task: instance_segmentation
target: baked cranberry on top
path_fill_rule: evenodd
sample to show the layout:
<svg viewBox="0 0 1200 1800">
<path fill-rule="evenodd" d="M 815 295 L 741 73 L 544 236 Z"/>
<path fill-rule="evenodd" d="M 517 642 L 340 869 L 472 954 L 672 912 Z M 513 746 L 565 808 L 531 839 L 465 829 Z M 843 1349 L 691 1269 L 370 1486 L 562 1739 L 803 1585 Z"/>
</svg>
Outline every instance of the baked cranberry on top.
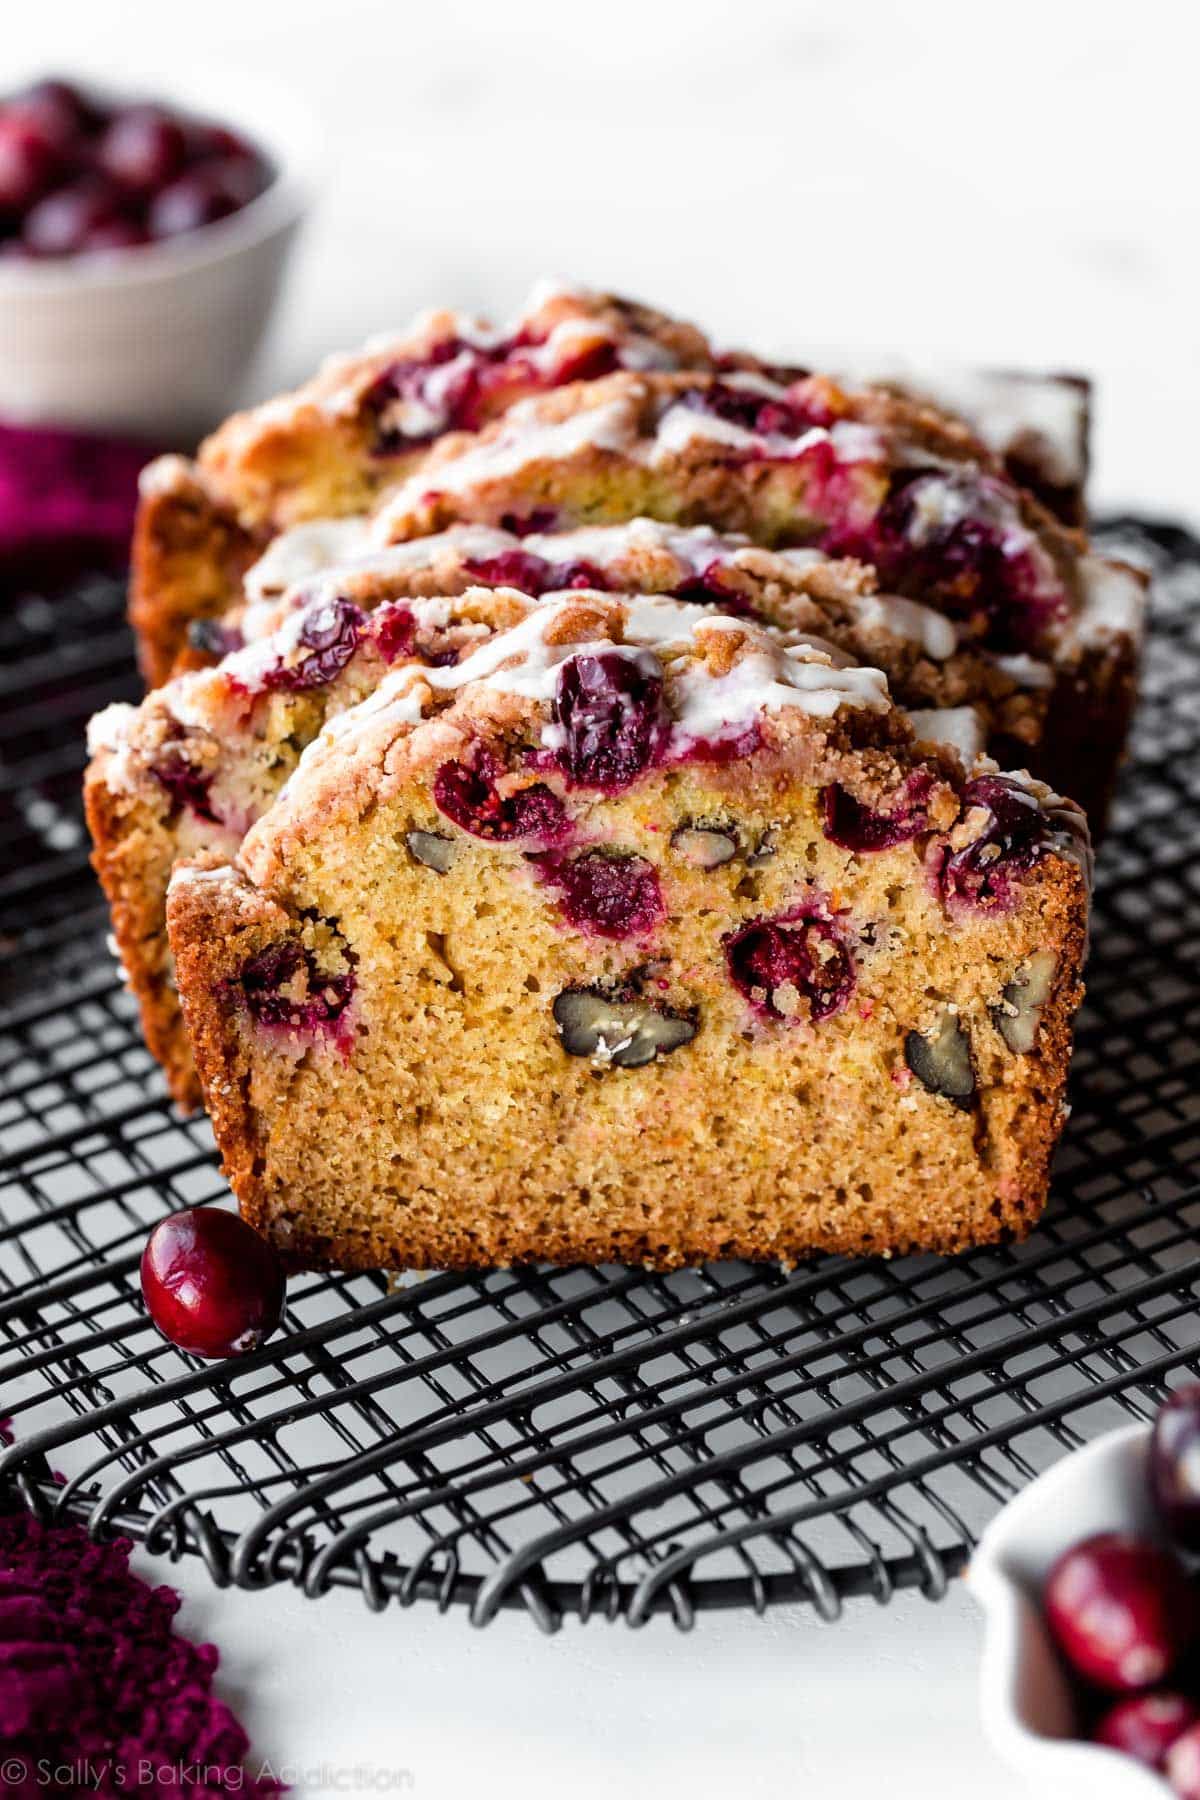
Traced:
<svg viewBox="0 0 1200 1800">
<path fill-rule="evenodd" d="M 1051 831 L 1047 817 L 1035 796 L 1013 778 L 999 774 L 976 777 L 963 788 L 964 827 L 977 821 L 978 833 L 957 849 L 944 842 L 931 847 L 928 865 L 940 896 L 951 911 L 960 906 L 989 911 L 1006 911 L 1016 903 L 1016 878 L 1028 871 L 1050 845 Z"/>
<path fill-rule="evenodd" d="M 558 733 L 557 758 L 564 771 L 578 784 L 615 792 L 627 786 L 662 757 L 671 725 L 665 708 L 662 667 L 649 651 L 608 651 L 579 653 L 562 663 L 553 704 L 553 719 Z"/>
</svg>

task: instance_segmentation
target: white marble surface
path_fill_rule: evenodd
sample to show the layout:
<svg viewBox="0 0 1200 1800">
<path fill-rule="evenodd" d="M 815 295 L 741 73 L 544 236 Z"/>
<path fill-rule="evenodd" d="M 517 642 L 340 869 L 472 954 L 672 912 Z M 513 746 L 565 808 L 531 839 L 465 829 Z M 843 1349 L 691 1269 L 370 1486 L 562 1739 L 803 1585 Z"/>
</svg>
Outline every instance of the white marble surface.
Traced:
<svg viewBox="0 0 1200 1800">
<path fill-rule="evenodd" d="M 172 66 L 202 64 L 291 89 L 309 109 L 324 164 L 323 190 L 257 388 L 302 374 L 320 353 L 396 323 L 431 301 L 506 309 L 540 271 L 567 272 L 696 315 L 719 335 L 781 352 L 904 350 L 923 357 L 1082 368 L 1101 381 L 1096 496 L 1103 503 L 1200 514 L 1192 425 L 1200 386 L 1196 125 L 1197 12 L 1171 0 L 962 4 L 962 0 L 861 0 L 843 7 L 806 0 L 637 0 L 574 8 L 549 0 L 408 7 L 368 0 L 206 0 L 201 8 L 109 0 L 5 8 L 3 68 L 89 67 L 115 80 L 142 73 L 169 90 Z M 372 1618 L 345 1594 L 312 1606 L 289 1593 L 216 1594 L 188 1567 L 186 1626 L 224 1644 L 226 1690 L 241 1705 L 261 1752 L 300 1771 L 297 1792 L 412 1792 L 427 1797 L 659 1794 L 798 1796 L 1011 1796 L 1015 1787 L 980 1742 L 973 1699 L 979 1624 L 961 1587 L 938 1609 L 905 1595 L 886 1613 L 860 1603 L 832 1630 L 801 1612 L 705 1620 L 685 1639 L 666 1626 L 568 1628 L 552 1641 L 511 1617 L 480 1634 L 424 1609 Z"/>
<path fill-rule="evenodd" d="M 1024 1790 L 991 1757 L 977 1725 L 975 1683 L 980 1630 L 977 1609 L 959 1581 L 938 1607 L 907 1593 L 882 1612 L 872 1601 L 854 1602 L 836 1626 L 824 1626 L 802 1609 L 780 1609 L 765 1616 L 704 1615 L 687 1635 L 660 1619 L 638 1633 L 623 1625 L 569 1625 L 551 1639 L 521 1618 L 505 1616 L 481 1633 L 428 1607 L 368 1617 L 357 1598 L 339 1593 L 314 1604 L 282 1589 L 251 1596 L 216 1594 L 186 1568 L 185 1627 L 223 1645 L 222 1688 L 254 1736 L 256 1755 L 293 1780 L 304 1799 L 326 1793 L 415 1795 L 417 1800 L 613 1800 L 659 1800 L 672 1793 L 710 1800 L 893 1800 L 1015 1800 Z"/>
</svg>

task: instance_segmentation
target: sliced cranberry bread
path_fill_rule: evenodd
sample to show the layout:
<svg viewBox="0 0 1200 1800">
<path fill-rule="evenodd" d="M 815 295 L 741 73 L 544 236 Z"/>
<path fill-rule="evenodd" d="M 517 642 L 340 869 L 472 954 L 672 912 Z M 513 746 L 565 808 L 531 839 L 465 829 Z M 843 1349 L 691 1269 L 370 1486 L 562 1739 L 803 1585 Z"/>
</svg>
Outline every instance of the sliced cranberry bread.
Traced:
<svg viewBox="0 0 1200 1800">
<path fill-rule="evenodd" d="M 151 686 L 167 679 L 188 647 L 188 631 L 218 618 L 238 593 L 238 575 L 277 529 L 299 520 L 360 512 L 414 466 L 443 432 L 475 431 L 520 398 L 620 369 L 708 368 L 713 358 L 697 329 L 621 298 L 541 283 L 513 324 L 499 330 L 482 320 L 443 310 L 422 315 L 403 336 L 333 360 L 305 387 L 229 419 L 202 447 L 195 465 L 179 457 L 161 458 L 146 469 L 134 539 L 130 610 L 143 672 Z"/>
<path fill-rule="evenodd" d="M 852 659 L 881 667 L 921 736 L 956 744 L 969 758 L 985 745 L 1004 760 L 1029 761 L 1044 727 L 1046 689 L 1015 681 L 1002 660 L 959 641 L 950 620 L 916 602 L 874 594 L 871 570 L 807 550 L 773 553 L 702 528 L 683 529 L 642 521 L 520 541 L 483 527 L 462 527 L 319 570 L 317 552 L 350 547 L 331 525 L 298 527 L 279 539 L 246 579 L 250 599 L 235 630 L 250 641 L 214 670 L 181 676 L 151 694 L 140 708 L 111 708 L 95 722 L 85 797 L 95 848 L 93 861 L 111 904 L 118 953 L 142 1010 L 144 1034 L 181 1105 L 196 1106 L 199 1092 L 173 985 L 164 911 L 167 879 L 177 857 L 213 847 L 228 855 L 273 800 L 325 719 L 367 694 L 398 659 L 454 660 L 489 630 L 510 623 L 521 600 L 515 592 L 494 604 L 469 588 L 520 582 L 529 596 L 549 585 L 587 581 L 598 587 L 662 593 L 740 611 L 771 625 L 818 636 Z M 300 567 L 309 573 L 281 591 L 282 574 Z"/>
<path fill-rule="evenodd" d="M 1135 698 L 1144 608 L 1144 580 L 1136 570 L 1092 556 L 1083 535 L 1065 529 L 1003 474 L 965 429 L 875 389 L 848 393 L 818 376 L 782 388 L 755 373 L 722 376 L 622 374 L 523 403 L 475 439 L 444 438 L 410 479 L 379 505 L 374 533 L 402 540 L 462 522 L 565 528 L 643 513 L 683 524 L 702 520 L 773 545 L 807 543 L 872 565 L 883 589 L 918 598 L 953 617 L 963 635 L 1009 661 L 1010 671 L 1048 684 L 1047 731 L 1033 758 L 1039 771 L 1080 801 L 1099 830 L 1103 825 Z"/>
<path fill-rule="evenodd" d="M 272 533 L 290 522 L 362 511 L 382 491 L 410 472 L 442 433 L 476 430 L 522 397 L 620 369 L 712 369 L 727 363 L 768 376 L 772 367 L 747 356 L 719 358 L 696 328 L 620 298 L 541 284 L 515 323 L 501 330 L 451 312 L 427 314 L 402 338 L 335 361 L 301 390 L 231 419 L 203 448 L 198 465 L 167 457 L 147 470 L 135 539 L 131 610 L 143 668 L 151 684 L 166 679 L 186 650 L 187 629 L 218 617 L 236 593 L 236 573 Z M 990 443 L 1036 482 L 1048 457 L 1063 471 L 1065 426 L 1041 389 L 1014 377 L 1005 390 L 977 378 L 948 390 Z M 780 371 L 789 386 L 806 371 Z M 1080 480 L 1086 461 L 1086 443 L 1078 461 Z"/>
<path fill-rule="evenodd" d="M 1089 554 L 1073 557 L 1075 578 L 1060 594 L 1063 617 L 1045 634 L 1039 656 L 1000 648 L 1024 630 L 1021 592 L 1010 604 L 999 590 L 990 595 L 996 617 L 981 607 L 963 619 L 960 587 L 950 580 L 934 586 L 931 605 L 878 591 L 878 577 L 871 565 L 805 548 L 768 553 L 743 535 L 646 519 L 520 536 L 490 525 L 455 525 L 437 534 L 385 546 L 394 510 L 389 506 L 363 518 L 311 522 L 281 533 L 245 577 L 244 600 L 225 615 L 224 644 L 253 641 L 315 598 L 349 594 L 362 606 L 403 578 L 414 592 L 454 592 L 466 577 L 483 583 L 503 582 L 534 594 L 582 584 L 601 590 L 662 592 L 753 612 L 771 622 L 821 629 L 809 615 L 788 611 L 787 593 L 797 585 L 831 611 L 838 629 L 855 633 L 847 646 L 859 659 L 879 662 L 907 707 L 982 706 L 985 744 L 1001 761 L 1028 762 L 1055 785 L 1070 787 L 1071 758 L 1056 758 L 1064 720 L 1050 717 L 1054 693 L 1079 689 L 1087 705 L 1112 719 L 1130 702 L 1144 607 L 1145 578 L 1129 566 Z"/>
<path fill-rule="evenodd" d="M 1026 778 L 964 768 L 956 755 L 917 745 L 878 671 L 838 664 L 818 646 L 661 598 L 620 600 L 583 593 L 549 599 L 455 666 L 393 669 L 370 697 L 329 725 L 234 860 L 212 855 L 176 868 L 167 909 L 180 993 L 224 1164 L 248 1218 L 295 1260 L 348 1267 L 476 1265 L 530 1258 L 675 1264 L 720 1255 L 791 1259 L 815 1250 L 954 1249 L 1029 1229 L 1045 1201 L 1048 1162 L 1058 1130 L 1087 916 L 1082 817 Z"/>
<path fill-rule="evenodd" d="M 710 526 L 672 526 L 644 517 L 620 524 L 524 536 L 487 526 L 456 525 L 441 533 L 379 548 L 379 519 L 312 522 L 281 534 L 245 577 L 245 603 L 226 614 L 226 644 L 254 643 L 280 628 L 295 612 L 342 598 L 366 609 L 404 593 L 455 594 L 472 584 L 510 586 L 535 597 L 559 589 L 587 587 L 597 591 L 658 593 L 747 614 L 766 623 L 824 634 L 858 660 L 880 665 L 905 707 L 925 709 L 931 735 L 968 732 L 976 749 L 986 747 L 1000 759 L 1027 761 L 1038 754 L 1053 677 L 1050 665 L 991 652 L 942 610 L 900 596 L 879 594 L 874 571 L 867 565 L 811 549 L 767 551 L 740 534 L 715 532 Z M 967 708 L 977 708 L 978 719 L 936 719 L 933 714 Z"/>
<path fill-rule="evenodd" d="M 1091 383 L 1077 375 L 937 368 L 911 368 L 878 379 L 900 393 L 922 397 L 946 412 L 967 419 L 982 440 L 1003 462 L 1010 477 L 1040 500 L 1064 524 L 1078 528 L 1087 522 L 1086 491 L 1090 460 Z"/>
<path fill-rule="evenodd" d="M 110 906 L 116 952 L 139 1007 L 146 1045 L 163 1067 L 175 1100 L 189 1109 L 199 1105 L 201 1096 L 178 1004 L 165 926 L 165 890 L 176 859 L 213 848 L 233 855 L 249 827 L 268 809 L 326 720 L 372 692 L 390 665 L 410 660 L 446 661 L 523 615 L 529 603 L 520 596 L 478 591 L 455 600 L 417 599 L 406 605 L 380 605 L 370 618 L 348 601 L 318 602 L 292 616 L 276 633 L 229 657 L 217 668 L 185 674 L 156 690 L 138 707 L 115 703 L 91 720 L 84 796 L 95 867 Z"/>
<path fill-rule="evenodd" d="M 1135 696 L 1144 607 L 1144 579 L 1134 570 L 1097 557 L 1002 475 L 971 436 L 939 415 L 874 391 L 845 392 L 819 377 L 782 387 L 755 373 L 734 372 L 721 377 L 617 375 L 520 404 L 481 436 L 452 435 L 434 447 L 414 475 L 365 519 L 314 521 L 278 536 L 258 569 L 314 569 L 322 555 L 351 557 L 390 539 L 411 539 L 463 519 L 509 530 L 509 543 L 480 556 L 481 563 L 511 557 L 514 581 L 547 582 L 545 549 L 511 543 L 513 532 L 552 524 L 569 534 L 582 523 L 627 518 L 639 511 L 685 525 L 703 520 L 767 543 L 811 542 L 873 566 L 880 586 L 931 604 L 953 621 L 959 640 L 992 655 L 994 674 L 1033 695 L 1026 708 L 1041 721 L 1018 734 L 1022 761 L 1081 801 L 1098 831 L 1103 823 Z M 574 554 L 599 564 L 586 548 Z"/>
</svg>

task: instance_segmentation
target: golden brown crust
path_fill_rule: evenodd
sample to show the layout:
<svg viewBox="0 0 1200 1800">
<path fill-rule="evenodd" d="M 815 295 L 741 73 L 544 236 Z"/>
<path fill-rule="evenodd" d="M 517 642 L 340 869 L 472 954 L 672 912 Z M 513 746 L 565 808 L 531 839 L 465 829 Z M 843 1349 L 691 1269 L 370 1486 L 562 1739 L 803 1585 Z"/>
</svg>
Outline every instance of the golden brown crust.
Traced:
<svg viewBox="0 0 1200 1800">
<path fill-rule="evenodd" d="M 162 1066 L 172 1095 L 183 1109 L 194 1112 L 202 1103 L 202 1094 L 176 993 L 173 967 L 163 929 L 163 894 L 175 850 L 160 821 L 139 799 L 122 793 L 109 781 L 109 756 L 101 751 L 90 766 L 83 785 L 86 816 L 93 843 L 91 861 L 109 903 L 114 941 L 127 981 L 138 1004 L 143 1035 L 149 1052 Z"/>
<path fill-rule="evenodd" d="M 188 666 L 188 629 L 195 621 L 219 617 L 240 593 L 242 577 L 259 550 L 253 537 L 240 526 L 230 510 L 217 499 L 194 466 L 179 457 L 161 458 L 144 475 L 133 537 L 129 617 L 137 642 L 139 662 L 148 686 L 157 687 L 179 668 Z"/>
<path fill-rule="evenodd" d="M 382 490 L 405 476 L 426 455 L 426 445 L 381 455 L 372 400 L 380 380 L 396 365 L 429 358 L 441 345 L 493 341 L 500 336 L 480 321 L 439 311 L 423 318 L 406 334 L 383 348 L 336 359 L 297 391 L 231 418 L 200 447 L 201 468 L 246 524 L 280 526 L 315 517 L 364 510 Z M 522 357 L 519 337 L 542 343 L 566 323 L 589 326 L 618 347 L 642 344 L 669 366 L 707 368 L 713 356 L 704 336 L 691 325 L 617 296 L 562 290 L 534 299 L 512 334 L 517 355 L 511 379 L 499 383 L 480 403 L 480 425 L 500 415 L 515 401 L 552 384 Z"/>
</svg>

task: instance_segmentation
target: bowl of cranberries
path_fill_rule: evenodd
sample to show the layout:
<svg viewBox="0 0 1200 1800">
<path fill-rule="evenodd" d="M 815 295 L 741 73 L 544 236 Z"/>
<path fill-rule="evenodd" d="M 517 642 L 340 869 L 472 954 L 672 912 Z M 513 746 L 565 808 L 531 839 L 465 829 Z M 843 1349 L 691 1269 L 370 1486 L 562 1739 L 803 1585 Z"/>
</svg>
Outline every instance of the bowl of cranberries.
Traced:
<svg viewBox="0 0 1200 1800">
<path fill-rule="evenodd" d="M 987 1616 L 981 1692 L 984 1726 L 996 1749 L 1041 1792 L 1088 1799 L 1200 1800 L 1200 1385 L 1186 1385 L 1171 1394 L 1150 1426 L 1136 1425 L 1112 1433 L 1056 1464 L 1009 1504 L 984 1534 L 970 1567 L 969 1581 Z"/>
<path fill-rule="evenodd" d="M 266 328 L 306 198 L 304 134 L 275 102 L 257 96 L 232 119 L 223 103 L 180 101 L 55 77 L 35 80 L 0 95 L 0 416 L 168 438 L 205 427 L 226 411 Z"/>
</svg>

